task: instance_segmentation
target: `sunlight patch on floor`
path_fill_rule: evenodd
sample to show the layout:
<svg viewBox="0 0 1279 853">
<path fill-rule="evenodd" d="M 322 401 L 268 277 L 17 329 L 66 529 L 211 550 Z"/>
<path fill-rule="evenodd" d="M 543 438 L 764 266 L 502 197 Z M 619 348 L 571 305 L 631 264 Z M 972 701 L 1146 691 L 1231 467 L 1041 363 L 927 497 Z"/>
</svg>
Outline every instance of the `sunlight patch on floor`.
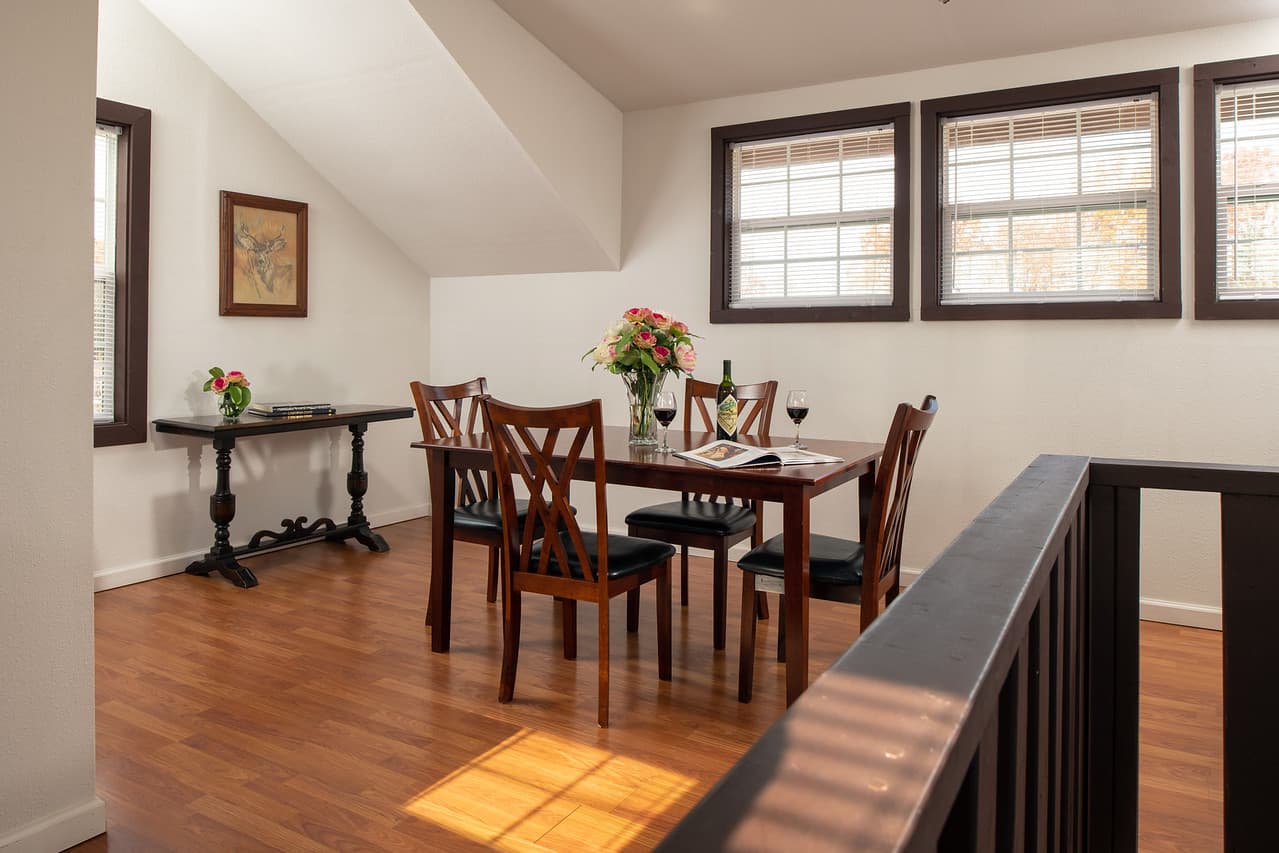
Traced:
<svg viewBox="0 0 1279 853">
<path fill-rule="evenodd" d="M 465 837 L 501 850 L 531 850 L 586 846 L 603 852 L 625 849 L 647 825 L 634 819 L 635 814 L 661 815 L 696 785 L 695 780 L 656 766 L 543 732 L 524 729 L 458 769 L 408 802 L 404 811 Z M 612 813 L 624 804 L 624 814 Z"/>
</svg>

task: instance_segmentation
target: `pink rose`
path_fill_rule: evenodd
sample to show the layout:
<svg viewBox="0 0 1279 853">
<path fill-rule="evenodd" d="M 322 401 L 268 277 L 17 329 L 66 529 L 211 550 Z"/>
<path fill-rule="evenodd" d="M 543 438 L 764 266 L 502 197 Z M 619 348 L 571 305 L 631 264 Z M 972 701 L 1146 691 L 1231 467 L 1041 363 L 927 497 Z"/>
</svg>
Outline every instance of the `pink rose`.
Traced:
<svg viewBox="0 0 1279 853">
<path fill-rule="evenodd" d="M 664 331 L 672 327 L 673 320 L 670 316 L 657 312 L 651 312 L 651 323 L 656 329 Z"/>
<path fill-rule="evenodd" d="M 682 370 L 690 373 L 695 369 L 697 362 L 697 356 L 693 346 L 686 344 L 680 344 L 675 349 L 675 359 L 677 367 Z"/>
<path fill-rule="evenodd" d="M 629 322 L 638 324 L 643 323 L 650 323 L 652 316 L 652 309 L 635 307 L 630 309 L 623 314 L 623 319 Z"/>
<path fill-rule="evenodd" d="M 230 383 L 226 377 L 217 377 L 212 379 L 210 387 L 211 391 L 219 393 L 224 392 L 229 387 Z"/>
<path fill-rule="evenodd" d="M 656 345 L 653 349 L 653 355 L 655 360 L 659 365 L 664 366 L 668 363 L 671 355 L 670 349 L 661 345 Z"/>
<path fill-rule="evenodd" d="M 681 321 L 673 321 L 670 326 L 670 332 L 674 335 L 678 337 L 686 336 L 688 333 L 688 325 Z"/>
<path fill-rule="evenodd" d="M 228 371 L 225 375 L 228 381 L 234 383 L 238 380 L 244 378 L 244 374 L 240 371 Z"/>
<path fill-rule="evenodd" d="M 657 338 L 651 331 L 644 330 L 638 332 L 633 336 L 632 341 L 636 346 L 642 349 L 652 349 L 657 343 Z"/>
</svg>

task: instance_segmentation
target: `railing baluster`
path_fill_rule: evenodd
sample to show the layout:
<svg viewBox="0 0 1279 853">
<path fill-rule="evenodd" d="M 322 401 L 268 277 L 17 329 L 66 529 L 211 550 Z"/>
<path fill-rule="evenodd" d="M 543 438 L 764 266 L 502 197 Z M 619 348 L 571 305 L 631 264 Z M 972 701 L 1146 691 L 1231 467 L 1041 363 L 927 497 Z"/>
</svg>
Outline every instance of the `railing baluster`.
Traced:
<svg viewBox="0 0 1279 853">
<path fill-rule="evenodd" d="M 1279 497 L 1225 494 L 1221 498 L 1224 742 L 1224 838 L 1226 851 L 1274 849 L 1274 773 L 1279 761 L 1279 745 L 1274 736 L 1274 724 L 1279 717 L 1279 686 L 1275 657 L 1275 614 L 1279 601 L 1279 571 L 1275 571 L 1279 552 Z"/>
<path fill-rule="evenodd" d="M 1049 724 L 1050 628 L 1049 614 L 1051 605 L 1049 591 L 1045 588 L 1030 624 L 1031 659 L 1033 672 L 1030 715 L 1033 723 L 1034 738 L 1031 742 L 1033 765 L 1031 775 L 1034 797 L 1032 801 L 1033 817 L 1029 822 L 1030 848 L 1038 853 L 1045 853 L 1048 848 L 1050 783 L 1049 778 L 1050 728 Z"/>
<path fill-rule="evenodd" d="M 1064 780 L 1062 762 L 1063 751 L 1062 736 L 1062 711 L 1065 704 L 1063 668 L 1063 622 L 1062 567 L 1060 561 L 1054 563 L 1049 582 L 1049 694 L 1048 723 L 1049 743 L 1048 766 L 1049 777 L 1048 828 L 1048 844 L 1046 849 L 1050 853 L 1061 850 L 1061 838 L 1062 804 L 1064 800 Z"/>
<path fill-rule="evenodd" d="M 998 832 L 996 848 L 1001 853 L 1019 853 L 1025 849 L 1028 787 L 1028 748 L 1031 731 L 1028 718 L 1030 684 L 1028 659 L 1030 652 L 1029 638 L 1023 641 L 1001 692 L 999 710 L 999 733 Z"/>
</svg>

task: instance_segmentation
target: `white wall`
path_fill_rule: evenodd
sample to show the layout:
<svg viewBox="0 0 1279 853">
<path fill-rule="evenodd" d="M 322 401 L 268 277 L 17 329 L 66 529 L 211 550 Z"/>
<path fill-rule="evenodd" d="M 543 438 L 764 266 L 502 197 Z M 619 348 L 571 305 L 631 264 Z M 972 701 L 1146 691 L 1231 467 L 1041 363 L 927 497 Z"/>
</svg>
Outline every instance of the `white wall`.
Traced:
<svg viewBox="0 0 1279 853">
<path fill-rule="evenodd" d="M 623 267 L 620 272 L 432 280 L 431 374 L 436 382 L 455 382 L 483 372 L 497 397 L 541 405 L 602 396 L 609 423 L 624 423 L 621 381 L 577 361 L 615 314 L 634 304 L 659 307 L 685 319 L 701 336 L 699 378 L 717 380 L 720 359 L 732 358 L 737 381 L 778 378 L 782 388 L 806 387 L 814 408 L 804 428 L 809 435 L 883 440 L 894 403 L 936 393 L 942 408 L 921 461 L 904 558 L 907 566 L 924 567 L 1036 453 L 1049 452 L 1267 464 L 1279 464 L 1279 439 L 1273 427 L 1279 405 L 1267 391 L 1279 386 L 1279 347 L 1273 322 L 1218 323 L 1181 321 L 941 322 L 711 326 L 708 321 L 709 129 L 718 125 L 1176 65 L 1181 65 L 1183 301 L 1191 303 L 1190 65 L 1273 52 L 1279 33 L 1279 20 L 1156 37 L 625 114 Z M 1175 605 L 1146 609 L 1150 614 L 1212 624 L 1219 601 L 1216 505 L 1211 496 L 1151 496 L 1148 501 L 1143 597 Z M 822 532 L 851 531 L 855 514 L 855 490 L 845 489 L 817 499 L 812 528 Z M 614 489 L 610 494 L 610 526 L 654 495 Z M 484 316 L 489 339 L 504 344 L 481 348 L 468 343 L 468 330 L 447 322 L 457 316 Z M 918 220 L 912 221 L 913 317 L 919 314 Z M 913 144 L 914 212 L 918 211 L 918 107 Z M 773 430 L 784 435 L 788 424 L 779 416 Z M 779 512 L 766 515 L 775 530 Z"/>
<path fill-rule="evenodd" d="M 94 700 L 92 586 L 90 570 L 91 426 L 86 407 L 90 388 L 90 256 L 93 95 L 96 15 L 95 0 L 12 0 L 4 5 L 0 35 L 0 104 L 9 120 L 0 139 L 0 184 L 5 190 L 0 212 L 0 267 L 6 304 L 0 314 L 0 362 L 9 381 L 9 405 L 0 432 L 1 512 L 8 531 L 0 542 L 0 849 L 9 852 L 63 848 L 105 831 L 105 809 L 94 793 Z"/>
<path fill-rule="evenodd" d="M 198 59 L 135 0 L 101 0 L 97 93 L 102 97 L 150 108 L 153 114 L 150 257 L 149 418 L 214 413 L 216 400 L 199 389 L 211 364 L 247 372 L 257 399 L 322 399 L 337 402 L 412 405 L 407 382 L 427 375 L 428 278 Z M 207 501 L 215 476 L 212 450 L 196 440 L 152 434 L 148 444 L 96 449 L 93 565 L 101 588 L 179 570 L 212 543 Z M 309 204 L 309 315 L 305 320 L 218 316 L 218 193 L 223 189 L 304 201 Z M 277 528 L 282 517 L 327 515 L 342 521 L 349 510 L 344 476 L 351 459 L 346 429 L 241 440 L 234 452 L 231 486 L 238 499 L 231 541 L 241 545 L 256 529 Z M 406 445 L 420 435 L 414 419 L 370 425 L 365 453 L 371 481 L 365 511 L 377 523 L 422 514 L 427 500 L 424 461 Z"/>
</svg>

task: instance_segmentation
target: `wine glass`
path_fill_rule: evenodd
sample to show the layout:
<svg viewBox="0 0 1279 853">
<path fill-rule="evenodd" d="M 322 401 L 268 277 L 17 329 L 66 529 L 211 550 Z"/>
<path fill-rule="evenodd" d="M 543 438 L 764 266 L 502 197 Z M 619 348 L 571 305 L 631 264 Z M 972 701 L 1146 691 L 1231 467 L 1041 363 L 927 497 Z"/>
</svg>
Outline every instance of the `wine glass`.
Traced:
<svg viewBox="0 0 1279 853">
<path fill-rule="evenodd" d="M 658 449 L 658 453 L 668 453 L 673 452 L 667 442 L 667 433 L 676 413 L 676 397 L 673 391 L 661 391 L 656 397 L 653 411 L 656 418 L 663 428 L 662 443 Z"/>
<path fill-rule="evenodd" d="M 806 390 L 793 390 L 788 393 L 786 404 L 787 414 L 796 426 L 796 433 L 795 442 L 790 446 L 795 449 L 807 449 L 806 445 L 800 442 L 800 425 L 809 412 L 809 407 Z"/>
</svg>

